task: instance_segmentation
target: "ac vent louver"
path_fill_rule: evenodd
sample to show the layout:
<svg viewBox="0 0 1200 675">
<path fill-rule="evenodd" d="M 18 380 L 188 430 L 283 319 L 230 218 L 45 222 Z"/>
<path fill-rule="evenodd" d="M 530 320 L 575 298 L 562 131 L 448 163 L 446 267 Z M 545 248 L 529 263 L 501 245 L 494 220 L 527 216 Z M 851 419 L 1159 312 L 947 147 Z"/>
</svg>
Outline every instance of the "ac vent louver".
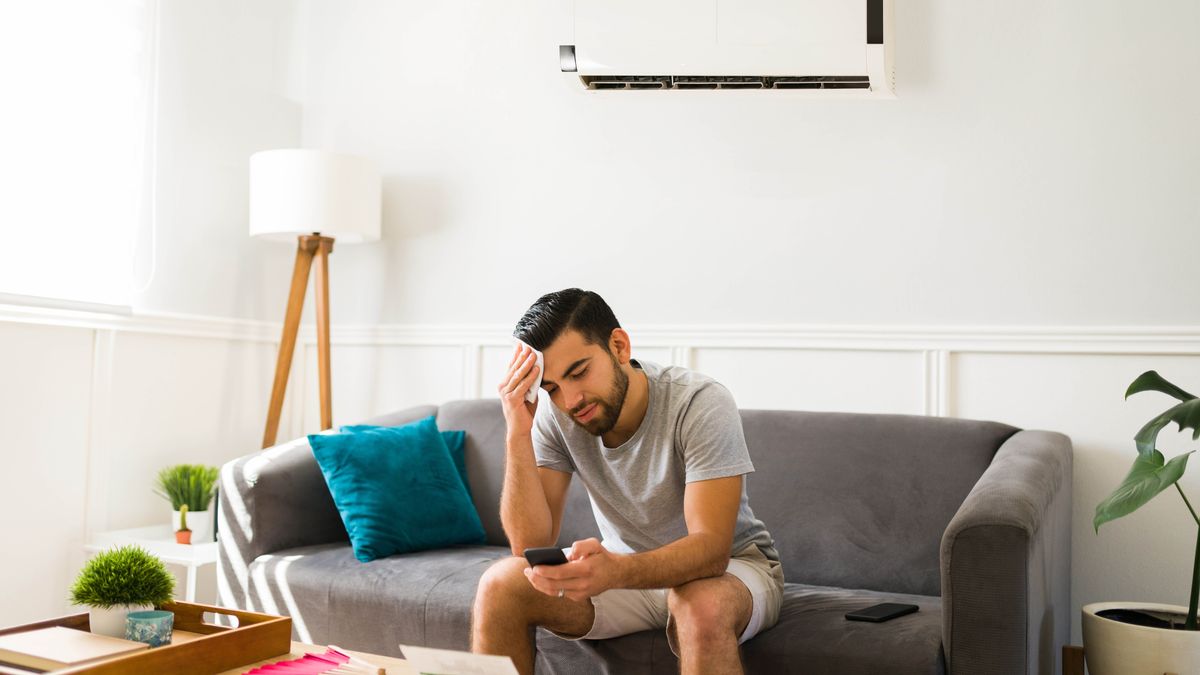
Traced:
<svg viewBox="0 0 1200 675">
<path fill-rule="evenodd" d="M 560 70 L 571 75 L 563 80 L 588 92 L 649 90 L 676 92 L 707 90 L 715 93 L 748 90 L 795 100 L 878 100 L 895 98 L 895 0 L 717 0 L 698 2 L 691 0 L 571 0 L 562 4 L 556 32 Z"/>
<path fill-rule="evenodd" d="M 579 77 L 589 89 L 738 89 L 870 89 L 869 76 L 668 76 L 585 76 Z"/>
</svg>

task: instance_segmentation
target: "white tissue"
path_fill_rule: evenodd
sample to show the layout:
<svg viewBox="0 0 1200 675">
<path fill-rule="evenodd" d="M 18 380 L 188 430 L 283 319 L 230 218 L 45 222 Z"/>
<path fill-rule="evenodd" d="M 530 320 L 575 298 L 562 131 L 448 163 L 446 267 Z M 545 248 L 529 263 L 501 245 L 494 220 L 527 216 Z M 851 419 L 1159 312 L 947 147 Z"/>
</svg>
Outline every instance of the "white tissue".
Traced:
<svg viewBox="0 0 1200 675">
<path fill-rule="evenodd" d="M 529 347 L 533 352 L 535 356 L 535 362 L 538 369 L 537 374 L 532 385 L 525 395 L 526 401 L 532 403 L 537 401 L 538 392 L 541 386 L 544 369 L 544 355 L 539 351 Z M 528 345 L 522 341 L 518 340 L 518 343 L 528 347 Z"/>
</svg>

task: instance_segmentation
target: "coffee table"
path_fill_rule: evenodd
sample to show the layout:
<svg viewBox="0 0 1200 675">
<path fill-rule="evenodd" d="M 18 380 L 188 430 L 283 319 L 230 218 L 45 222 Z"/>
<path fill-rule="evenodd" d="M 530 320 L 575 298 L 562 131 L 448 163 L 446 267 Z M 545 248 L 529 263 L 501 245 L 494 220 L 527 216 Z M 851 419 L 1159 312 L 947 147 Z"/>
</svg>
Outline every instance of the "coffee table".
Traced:
<svg viewBox="0 0 1200 675">
<path fill-rule="evenodd" d="M 290 654 L 274 657 L 220 673 L 219 675 L 240 675 L 253 668 L 272 663 L 300 658 L 308 653 L 323 654 L 328 647 L 292 641 Z M 378 655 L 350 650 L 344 650 L 349 654 L 362 658 L 385 669 L 388 675 L 418 675 L 403 659 Z"/>
</svg>

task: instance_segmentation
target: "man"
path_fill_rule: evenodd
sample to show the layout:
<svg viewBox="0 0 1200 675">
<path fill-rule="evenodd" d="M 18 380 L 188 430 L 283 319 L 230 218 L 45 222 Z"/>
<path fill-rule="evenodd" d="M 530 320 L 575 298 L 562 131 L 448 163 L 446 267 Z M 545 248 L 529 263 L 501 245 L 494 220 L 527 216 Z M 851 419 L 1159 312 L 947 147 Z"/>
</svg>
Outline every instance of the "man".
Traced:
<svg viewBox="0 0 1200 675">
<path fill-rule="evenodd" d="M 507 558 L 490 567 L 480 582 L 473 613 L 472 641 L 475 652 L 510 655 L 522 674 L 533 675 L 534 655 L 530 627 L 543 626 L 566 639 L 600 639 L 663 627 L 684 673 L 742 673 L 738 645 L 777 622 L 784 579 L 771 536 L 749 508 L 743 477 L 752 470 L 736 406 L 728 391 L 712 379 L 688 370 L 632 360 L 630 339 L 602 298 L 593 292 L 570 289 L 543 296 L 523 315 L 513 334 L 526 345 L 519 346 L 498 389 L 507 425 L 506 469 L 500 507 L 501 519 L 515 557 L 528 548 L 553 546 L 559 535 L 566 493 L 573 474 L 578 476 L 588 491 L 603 540 L 574 541 L 566 565 L 530 567 L 522 557 Z M 547 395 L 532 404 L 524 398 L 539 374 Z M 544 353 L 544 373 L 539 372 L 531 347 Z"/>
</svg>

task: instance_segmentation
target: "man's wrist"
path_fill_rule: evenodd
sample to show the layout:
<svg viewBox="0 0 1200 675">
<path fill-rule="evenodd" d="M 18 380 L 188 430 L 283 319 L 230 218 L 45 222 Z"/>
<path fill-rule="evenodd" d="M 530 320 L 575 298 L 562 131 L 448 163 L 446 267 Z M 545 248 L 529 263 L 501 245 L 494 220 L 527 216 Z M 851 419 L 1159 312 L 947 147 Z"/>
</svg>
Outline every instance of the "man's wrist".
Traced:
<svg viewBox="0 0 1200 675">
<path fill-rule="evenodd" d="M 610 578 L 606 580 L 609 589 L 630 587 L 627 581 L 630 577 L 632 567 L 635 563 L 631 554 L 613 553 L 610 552 L 611 560 L 611 567 Z"/>
<path fill-rule="evenodd" d="M 506 435 L 506 447 L 510 449 L 515 447 L 526 446 L 531 449 L 533 444 L 531 431 L 517 432 L 508 431 Z"/>
</svg>

